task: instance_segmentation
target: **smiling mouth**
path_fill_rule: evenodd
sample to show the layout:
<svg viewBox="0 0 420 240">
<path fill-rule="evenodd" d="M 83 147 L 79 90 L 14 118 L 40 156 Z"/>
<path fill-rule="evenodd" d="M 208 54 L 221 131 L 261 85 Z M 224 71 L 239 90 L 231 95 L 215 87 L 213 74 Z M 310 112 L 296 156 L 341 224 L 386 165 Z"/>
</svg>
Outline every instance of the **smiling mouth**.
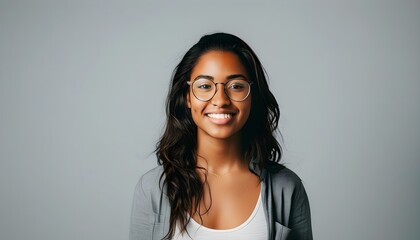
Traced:
<svg viewBox="0 0 420 240">
<path fill-rule="evenodd" d="M 210 114 L 206 114 L 209 118 L 218 119 L 227 119 L 232 118 L 233 114 L 230 113 L 226 114 L 208 113 Z"/>
</svg>

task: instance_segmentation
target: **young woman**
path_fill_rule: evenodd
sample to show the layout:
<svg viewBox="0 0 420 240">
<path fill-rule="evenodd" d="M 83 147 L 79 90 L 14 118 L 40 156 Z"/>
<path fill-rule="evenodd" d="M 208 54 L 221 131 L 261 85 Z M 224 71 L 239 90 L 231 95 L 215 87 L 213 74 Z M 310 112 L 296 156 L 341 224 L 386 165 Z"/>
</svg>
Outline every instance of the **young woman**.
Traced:
<svg viewBox="0 0 420 240">
<path fill-rule="evenodd" d="M 217 33 L 204 36 L 187 52 L 175 69 L 167 102 L 167 119 L 165 132 L 158 143 L 156 153 L 159 165 L 142 176 L 136 187 L 132 211 L 130 231 L 130 240 L 171 239 L 181 240 L 188 239 L 208 240 L 213 239 L 250 239 L 254 240 L 281 239 L 293 239 L 312 240 L 310 212 L 308 199 L 301 181 L 297 175 L 278 163 L 282 155 L 281 148 L 275 137 L 280 114 L 277 102 L 268 87 L 263 67 L 252 49 L 243 41 L 234 35 L 223 33 Z"/>
</svg>

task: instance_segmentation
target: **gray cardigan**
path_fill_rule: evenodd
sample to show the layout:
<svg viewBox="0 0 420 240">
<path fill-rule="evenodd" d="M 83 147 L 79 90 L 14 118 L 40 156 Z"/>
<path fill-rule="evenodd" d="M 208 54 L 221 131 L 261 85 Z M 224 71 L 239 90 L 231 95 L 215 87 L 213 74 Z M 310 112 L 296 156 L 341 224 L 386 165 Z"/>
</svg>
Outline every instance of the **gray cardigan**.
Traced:
<svg viewBox="0 0 420 240">
<path fill-rule="evenodd" d="M 312 240 L 312 235 L 310 211 L 307 195 L 300 179 L 294 172 L 281 165 L 273 163 L 261 170 L 257 166 L 256 161 L 251 161 L 250 166 L 250 170 L 261 177 L 261 182 L 262 200 L 268 225 L 269 240 Z M 170 205 L 166 195 L 159 184 L 159 180 L 163 170 L 162 166 L 158 166 L 143 175 L 136 186 L 135 190 L 131 216 L 130 233 L 130 240 L 160 240 L 165 236 L 169 229 Z"/>
</svg>

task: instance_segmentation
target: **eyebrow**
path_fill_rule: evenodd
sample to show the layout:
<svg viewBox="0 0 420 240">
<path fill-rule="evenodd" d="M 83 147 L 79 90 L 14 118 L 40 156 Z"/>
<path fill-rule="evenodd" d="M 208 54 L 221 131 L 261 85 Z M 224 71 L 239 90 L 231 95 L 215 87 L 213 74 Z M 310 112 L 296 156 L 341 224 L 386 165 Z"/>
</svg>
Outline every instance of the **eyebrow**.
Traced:
<svg viewBox="0 0 420 240">
<path fill-rule="evenodd" d="M 230 75 L 226 77 L 227 80 L 238 79 L 239 79 L 247 80 L 247 77 L 242 74 L 232 74 L 234 75 Z M 214 77 L 213 77 L 209 75 L 198 75 L 194 80 L 200 79 L 202 78 L 207 79 L 213 81 L 214 81 Z"/>
</svg>

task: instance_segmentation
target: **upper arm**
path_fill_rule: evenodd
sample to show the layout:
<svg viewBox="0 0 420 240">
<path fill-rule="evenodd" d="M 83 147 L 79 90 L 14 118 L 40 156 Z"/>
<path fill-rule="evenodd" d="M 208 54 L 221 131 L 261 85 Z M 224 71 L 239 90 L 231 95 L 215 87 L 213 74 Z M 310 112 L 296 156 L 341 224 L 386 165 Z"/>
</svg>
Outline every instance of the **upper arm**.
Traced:
<svg viewBox="0 0 420 240">
<path fill-rule="evenodd" d="M 294 239 L 311 240 L 312 238 L 311 218 L 309 202 L 307 194 L 301 181 L 295 186 L 293 194 L 290 214 L 289 227 L 292 229 L 290 239 Z"/>
<path fill-rule="evenodd" d="M 144 182 L 143 176 L 136 185 L 134 194 L 133 199 L 131 216 L 130 223 L 130 235 L 129 239 L 132 240 L 147 239 L 151 239 L 150 236 L 152 227 L 152 223 L 149 219 L 151 214 L 150 212 L 152 208 L 151 205 L 151 200 L 150 193 L 146 193 L 143 186 Z"/>
</svg>

